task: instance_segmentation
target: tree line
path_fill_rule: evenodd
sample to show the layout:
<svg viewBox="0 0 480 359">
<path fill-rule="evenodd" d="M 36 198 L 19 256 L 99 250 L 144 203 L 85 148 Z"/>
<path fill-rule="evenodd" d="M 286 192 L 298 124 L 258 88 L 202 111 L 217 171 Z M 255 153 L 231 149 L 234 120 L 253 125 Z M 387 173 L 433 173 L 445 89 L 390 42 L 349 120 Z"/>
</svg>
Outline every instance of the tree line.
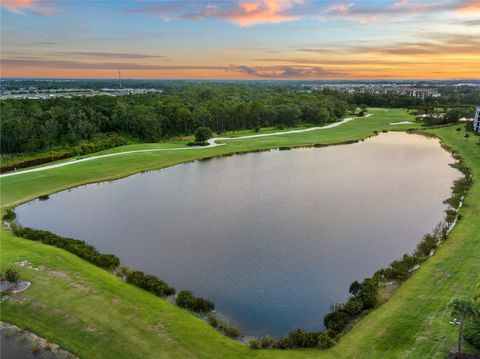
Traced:
<svg viewBox="0 0 480 359">
<path fill-rule="evenodd" d="M 1 154 L 32 152 L 48 149 L 56 146 L 75 145 L 83 141 L 93 141 L 104 135 L 114 133 L 141 141 L 152 142 L 174 137 L 193 134 L 198 127 L 207 127 L 218 133 L 236 130 L 275 126 L 292 126 L 302 123 L 315 125 L 340 119 L 347 113 L 347 101 L 331 93 L 317 92 L 308 93 L 288 90 L 283 88 L 277 89 L 260 88 L 252 86 L 218 86 L 205 84 L 175 89 L 171 92 L 120 96 L 115 97 L 103 96 L 64 98 L 55 98 L 43 100 L 6 100 L 0 102 L 0 109 L 2 117 L 1 140 Z"/>
<path fill-rule="evenodd" d="M 425 235 L 413 253 L 404 255 L 401 259 L 393 261 L 388 267 L 379 270 L 371 277 L 360 282 L 356 281 L 352 282 L 349 288 L 350 297 L 345 303 L 335 304 L 323 320 L 325 327 L 324 331 L 308 332 L 300 328 L 295 329 L 286 336 L 276 339 L 269 337 L 251 340 L 249 344 L 252 349 L 276 349 L 309 348 L 314 347 L 327 348 L 334 345 L 342 334 L 348 330 L 354 320 L 367 311 L 378 306 L 378 288 L 390 281 L 401 282 L 405 281 L 422 262 L 429 258 L 441 243 L 446 240 L 449 229 L 460 217 L 458 213 L 462 200 L 471 186 L 473 181 L 471 172 L 459 155 L 450 150 L 457 161 L 453 166 L 463 173 L 464 177 L 454 180 L 451 197 L 444 202 L 450 206 L 446 211 L 446 218 L 433 232 Z M 11 209 L 7 209 L 3 217 L 4 221 L 8 222 L 13 232 L 17 236 L 55 246 L 65 249 L 98 266 L 108 270 L 115 270 L 125 281 L 161 297 L 174 295 L 176 291 L 165 282 L 154 276 L 124 267 L 120 267 L 120 260 L 114 255 L 100 253 L 93 247 L 80 240 L 61 237 L 50 232 L 28 228 L 23 228 L 14 222 L 16 217 L 15 212 Z M 177 294 L 175 302 L 178 306 L 202 314 L 207 314 L 215 309 L 214 303 L 201 297 L 196 297 L 189 291 L 183 290 Z M 240 335 L 239 329 L 218 318 L 213 314 L 209 314 L 207 318 L 210 325 L 227 335 L 234 338 Z M 466 331 L 466 338 L 475 345 L 478 343 L 478 322 L 469 322 Z"/>
<path fill-rule="evenodd" d="M 153 142 L 179 136 L 192 135 L 198 127 L 207 127 L 218 133 L 235 130 L 290 126 L 301 124 L 317 125 L 338 120 L 348 113 L 355 113 L 357 107 L 400 107 L 419 110 L 421 114 L 435 112 L 437 108 L 456 109 L 445 116 L 450 122 L 470 112 L 474 105 L 480 103 L 480 91 L 470 86 L 452 86 L 436 87 L 442 96 L 423 100 L 408 96 L 389 94 L 345 93 L 331 89 L 315 90 L 303 90 L 294 84 L 288 83 L 274 85 L 267 83 L 218 83 L 172 82 L 162 83 L 163 93 L 116 96 L 102 96 L 63 98 L 54 98 L 43 100 L 5 100 L 0 102 L 1 126 L 1 154 L 33 152 L 65 146 L 76 146 L 83 142 L 97 141 L 107 135 L 115 134 L 140 141 Z"/>
</svg>

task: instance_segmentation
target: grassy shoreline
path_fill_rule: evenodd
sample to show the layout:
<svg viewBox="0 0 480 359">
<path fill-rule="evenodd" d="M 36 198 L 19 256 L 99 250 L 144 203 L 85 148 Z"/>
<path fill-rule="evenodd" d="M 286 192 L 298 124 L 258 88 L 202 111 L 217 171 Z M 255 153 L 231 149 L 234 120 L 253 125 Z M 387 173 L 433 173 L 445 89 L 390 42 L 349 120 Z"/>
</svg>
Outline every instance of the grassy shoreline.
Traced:
<svg viewBox="0 0 480 359">
<path fill-rule="evenodd" d="M 407 118 L 411 120 L 414 116 L 408 115 L 404 109 L 372 109 L 373 116 L 354 120 L 337 127 L 329 129 L 304 133 L 297 133 L 268 137 L 249 139 L 238 139 L 230 141 L 218 141 L 229 145 L 196 150 L 184 151 L 165 151 L 141 153 L 133 153 L 128 155 L 101 159 L 89 162 L 83 162 L 75 165 L 22 175 L 2 178 L 0 188 L 1 208 L 13 207 L 43 195 L 48 195 L 63 190 L 85 184 L 117 179 L 141 172 L 160 169 L 187 162 L 220 156 L 267 150 L 283 147 L 313 146 L 319 143 L 326 145 L 338 144 L 346 141 L 361 140 L 371 136 L 383 130 L 399 131 L 414 128 L 420 128 L 419 124 L 410 125 L 390 126 L 389 123 Z M 94 155 L 142 149 L 170 148 L 184 146 L 185 143 L 168 142 L 155 144 L 139 144 L 123 146 L 93 154 Z"/>
<path fill-rule="evenodd" d="M 466 293 L 478 278 L 468 277 L 468 272 L 479 273 L 480 265 L 478 258 L 474 258 L 474 247 L 480 243 L 480 228 L 475 221 L 475 213 L 478 219 L 480 189 L 476 180 L 461 211 L 463 217 L 434 257 L 428 260 L 393 296 L 391 300 L 359 321 L 337 346 L 329 350 L 262 351 L 254 352 L 240 344 L 220 335 L 204 323 L 200 323 L 189 313 L 147 293 L 128 289 L 111 275 L 61 250 L 16 238 L 4 228 L 1 232 L 2 242 L 1 269 L 25 258 L 46 268 L 40 273 L 32 273 L 22 269 L 22 274 L 34 283 L 32 289 L 17 297 L 14 303 L 2 302 L 2 318 L 54 341 L 83 357 L 350 357 L 362 358 L 381 357 L 443 357 L 449 342 L 454 343 L 455 329 L 448 327 L 446 301 L 452 294 L 447 285 L 456 284 L 456 292 Z M 58 169 L 28 174 L 25 179 L 10 180 L 2 179 L 2 209 L 40 196 L 82 184 L 123 177 L 137 172 L 195 160 L 188 154 L 177 154 L 166 151 L 157 156 L 133 156 L 139 163 L 132 163 L 132 158 L 106 162 L 106 168 L 92 164 L 70 171 Z M 248 152 L 284 146 L 311 146 L 316 143 L 333 144 L 343 141 L 359 140 L 382 130 L 403 130 L 419 125 L 389 126 L 388 123 L 410 118 L 403 110 L 392 110 L 384 113 L 380 108 L 370 119 L 361 119 L 330 130 L 250 140 L 236 140 L 224 146 L 201 152 L 198 159 L 242 151 Z M 448 145 L 456 149 L 472 170 L 474 178 L 480 178 L 480 159 L 474 137 L 468 141 L 457 135 L 451 126 L 428 131 L 438 136 Z M 443 285 L 435 289 L 427 280 L 445 265 L 449 269 L 447 278 L 441 278 Z M 88 303 L 96 303 L 95 313 L 90 313 Z M 93 343 L 96 339 L 107 349 L 101 350 Z M 426 333 L 430 320 L 435 327 Z M 141 343 L 141 353 L 132 350 Z M 72 300 L 77 306 L 70 305 L 66 300 Z M 469 241 L 460 240 L 467 234 Z M 427 313 L 422 313 L 421 308 L 428 308 Z M 91 321 L 94 327 L 87 330 Z M 100 319 L 95 314 L 100 310 Z M 450 263 L 453 256 L 457 261 Z M 52 298 L 57 292 L 59 298 Z"/>
</svg>

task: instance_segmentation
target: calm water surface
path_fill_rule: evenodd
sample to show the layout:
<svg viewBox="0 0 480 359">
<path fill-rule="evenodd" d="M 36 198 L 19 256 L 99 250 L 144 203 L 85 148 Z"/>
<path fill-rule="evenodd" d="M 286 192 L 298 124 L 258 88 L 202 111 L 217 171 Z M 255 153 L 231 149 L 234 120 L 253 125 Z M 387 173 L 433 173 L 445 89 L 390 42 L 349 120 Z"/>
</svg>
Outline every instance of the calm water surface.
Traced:
<svg viewBox="0 0 480 359">
<path fill-rule="evenodd" d="M 213 300 L 217 308 L 248 334 L 283 335 L 296 327 L 314 330 L 323 328 L 323 317 L 332 303 L 346 300 L 349 285 L 354 280 L 360 280 L 415 248 L 422 235 L 430 231 L 443 218 L 445 207 L 442 201 L 449 196 L 451 183 L 460 173 L 447 165 L 454 161 L 436 140 L 403 133 L 387 133 L 353 145 L 256 153 L 191 163 L 133 176 L 112 182 L 88 185 L 55 194 L 46 201 L 33 201 L 17 208 L 18 219 L 23 225 L 85 240 L 102 251 L 117 254 L 125 265 L 159 276 L 178 289 L 190 289 L 196 294 Z"/>
<path fill-rule="evenodd" d="M 67 357 L 62 353 L 55 353 L 45 349 L 41 349 L 38 345 L 34 343 L 26 337 L 19 334 L 9 335 L 0 330 L 0 358 L 3 359 L 64 359 Z"/>
</svg>

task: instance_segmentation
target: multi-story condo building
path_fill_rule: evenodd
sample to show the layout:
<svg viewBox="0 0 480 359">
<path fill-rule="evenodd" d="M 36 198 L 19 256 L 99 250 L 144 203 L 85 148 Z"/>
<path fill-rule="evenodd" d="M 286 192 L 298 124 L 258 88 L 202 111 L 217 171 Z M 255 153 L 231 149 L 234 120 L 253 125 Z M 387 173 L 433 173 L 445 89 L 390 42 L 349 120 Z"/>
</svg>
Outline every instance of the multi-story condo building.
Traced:
<svg viewBox="0 0 480 359">
<path fill-rule="evenodd" d="M 476 111 L 474 121 L 474 131 L 480 134 L 480 107 L 479 105 L 476 109 Z"/>
</svg>

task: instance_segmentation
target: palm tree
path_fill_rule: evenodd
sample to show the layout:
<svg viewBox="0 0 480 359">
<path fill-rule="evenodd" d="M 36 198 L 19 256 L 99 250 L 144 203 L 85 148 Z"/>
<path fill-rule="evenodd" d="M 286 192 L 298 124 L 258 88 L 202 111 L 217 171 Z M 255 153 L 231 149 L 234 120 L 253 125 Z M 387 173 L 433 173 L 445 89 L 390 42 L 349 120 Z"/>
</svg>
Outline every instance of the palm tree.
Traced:
<svg viewBox="0 0 480 359">
<path fill-rule="evenodd" d="M 458 341 L 458 345 L 456 358 L 460 358 L 461 352 L 461 344 L 463 327 L 465 319 L 469 317 L 473 317 L 478 316 L 480 312 L 477 304 L 470 300 L 466 299 L 453 299 L 449 305 L 452 310 L 452 315 L 456 316 L 460 318 L 459 326 Z"/>
</svg>

